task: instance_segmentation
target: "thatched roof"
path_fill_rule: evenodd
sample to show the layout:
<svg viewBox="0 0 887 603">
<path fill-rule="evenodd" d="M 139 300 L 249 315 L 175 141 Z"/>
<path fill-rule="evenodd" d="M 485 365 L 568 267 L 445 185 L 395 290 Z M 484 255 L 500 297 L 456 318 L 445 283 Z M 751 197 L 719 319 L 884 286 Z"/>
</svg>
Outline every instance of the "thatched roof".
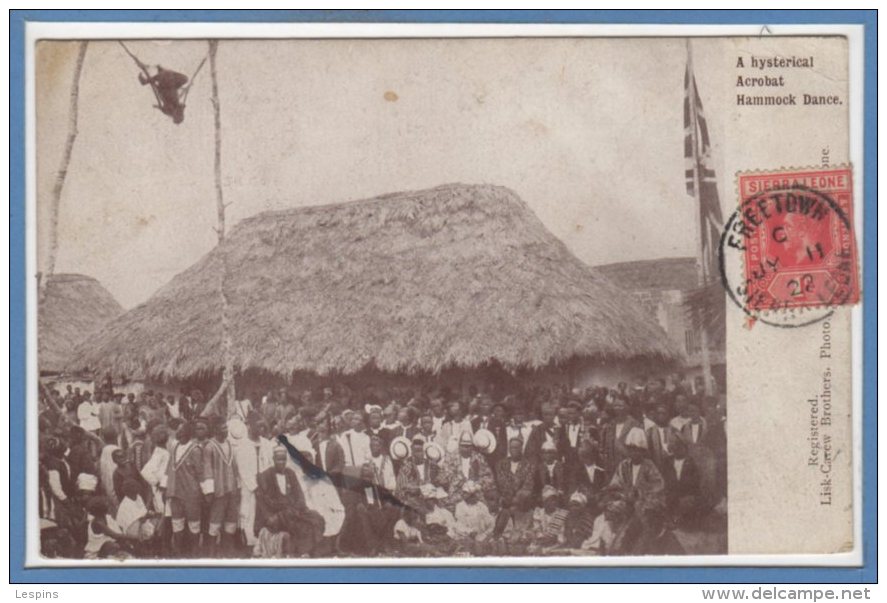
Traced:
<svg viewBox="0 0 887 603">
<path fill-rule="evenodd" d="M 437 372 L 450 367 L 477 367 L 495 361 L 507 369 L 538 368 L 580 356 L 611 359 L 678 358 L 659 326 L 619 289 L 575 257 L 512 191 L 498 186 L 452 184 L 426 190 L 398 193 L 349 203 L 265 212 L 240 222 L 222 245 L 173 279 L 146 302 L 116 320 L 83 347 L 81 360 L 92 368 L 128 374 L 136 378 L 176 379 L 219 370 L 222 365 L 221 303 L 218 288 L 222 252 L 228 254 L 232 334 L 238 369 L 256 369 L 284 375 L 299 371 L 351 374 L 365 368 L 408 373 Z"/>
<path fill-rule="evenodd" d="M 108 291 L 96 280 L 90 277 L 78 274 L 56 274 L 49 277 L 45 284 L 46 288 L 44 300 L 38 311 L 38 364 L 41 372 L 56 372 L 61 370 L 69 359 L 75 346 L 93 334 L 110 321 L 122 314 L 124 310 Z"/>
</svg>

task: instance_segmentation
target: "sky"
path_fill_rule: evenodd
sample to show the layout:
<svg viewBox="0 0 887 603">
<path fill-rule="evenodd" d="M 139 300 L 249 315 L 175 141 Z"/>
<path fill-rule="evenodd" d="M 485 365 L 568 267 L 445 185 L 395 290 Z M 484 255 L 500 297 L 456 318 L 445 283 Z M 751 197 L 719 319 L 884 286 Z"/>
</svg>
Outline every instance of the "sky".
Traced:
<svg viewBox="0 0 887 603">
<path fill-rule="evenodd" d="M 348 201 L 453 182 L 498 184 L 513 189 L 579 258 L 590 264 L 695 254 L 695 209 L 684 187 L 682 102 L 686 49 L 684 39 L 498 39 L 221 41 L 217 57 L 223 139 L 222 170 L 229 225 L 264 210 Z M 78 272 L 97 278 L 127 309 L 136 306 L 214 247 L 216 211 L 213 183 L 213 133 L 209 66 L 199 72 L 188 96 L 185 121 L 178 126 L 154 108 L 151 90 L 138 84 L 136 66 L 115 41 L 90 41 L 82 74 L 78 133 L 62 198 L 56 272 Z M 45 267 L 49 198 L 66 136 L 69 94 L 77 47 L 73 42 L 39 41 L 36 59 L 38 266 Z M 140 41 L 127 44 L 142 60 L 191 75 L 207 51 L 205 41 Z M 719 100 L 731 58 L 713 48 L 715 41 L 694 41 L 694 64 L 703 104 Z M 720 125 L 716 114 L 708 113 L 717 162 Z"/>
</svg>

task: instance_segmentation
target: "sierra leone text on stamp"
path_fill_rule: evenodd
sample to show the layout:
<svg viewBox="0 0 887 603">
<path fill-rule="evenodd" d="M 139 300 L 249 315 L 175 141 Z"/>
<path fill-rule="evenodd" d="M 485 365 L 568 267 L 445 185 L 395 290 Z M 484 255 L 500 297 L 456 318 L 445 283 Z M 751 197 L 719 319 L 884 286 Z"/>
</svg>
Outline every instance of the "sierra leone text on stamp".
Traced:
<svg viewBox="0 0 887 603">
<path fill-rule="evenodd" d="M 738 215 L 726 237 L 725 244 L 742 251 L 744 263 L 745 295 L 746 308 L 752 312 L 854 304 L 859 298 L 857 255 L 852 225 L 852 169 L 843 166 L 834 168 L 742 173 L 738 177 L 740 204 Z"/>
</svg>

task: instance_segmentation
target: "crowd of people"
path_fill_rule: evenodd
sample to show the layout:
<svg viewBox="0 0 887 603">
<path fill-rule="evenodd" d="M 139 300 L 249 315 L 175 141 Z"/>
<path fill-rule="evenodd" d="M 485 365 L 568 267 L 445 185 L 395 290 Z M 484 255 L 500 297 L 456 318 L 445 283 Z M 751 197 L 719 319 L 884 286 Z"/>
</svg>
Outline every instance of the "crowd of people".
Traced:
<svg viewBox="0 0 887 603">
<path fill-rule="evenodd" d="M 276 388 L 225 404 L 208 403 L 199 389 L 177 395 L 117 393 L 110 379 L 95 384 L 94 392 L 48 384 L 41 386 L 39 424 L 41 546 L 43 556 L 73 558 L 238 558 L 511 555 L 669 555 L 689 552 L 676 534 L 698 530 L 714 515 L 722 514 L 726 495 L 724 402 L 695 392 L 679 373 L 635 384 L 573 389 L 562 386 L 526 388 L 516 392 L 387 389 L 355 391 L 339 384 L 313 389 Z"/>
</svg>

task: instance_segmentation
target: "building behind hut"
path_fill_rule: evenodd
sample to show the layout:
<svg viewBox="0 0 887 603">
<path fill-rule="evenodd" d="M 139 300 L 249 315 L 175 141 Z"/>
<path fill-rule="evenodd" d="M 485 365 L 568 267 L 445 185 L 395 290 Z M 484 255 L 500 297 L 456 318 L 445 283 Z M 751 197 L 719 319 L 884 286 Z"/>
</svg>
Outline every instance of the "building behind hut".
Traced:
<svg viewBox="0 0 887 603">
<path fill-rule="evenodd" d="M 615 284 L 629 292 L 648 314 L 655 317 L 674 345 L 686 355 L 686 374 L 697 388 L 702 377 L 702 340 L 700 326 L 690 319 L 689 300 L 698 290 L 698 275 L 695 257 L 677 257 L 616 263 L 597 266 L 598 270 Z M 709 358 L 718 392 L 726 392 L 726 365 L 724 312 L 711 312 L 716 318 L 709 327 L 708 336 Z M 713 303 L 724 303 L 723 294 L 719 301 L 716 297 Z"/>
<path fill-rule="evenodd" d="M 44 298 L 38 309 L 38 364 L 41 375 L 59 374 L 71 360 L 74 348 L 91 337 L 109 322 L 125 311 L 114 298 L 96 279 L 80 274 L 55 274 L 47 278 Z"/>
<path fill-rule="evenodd" d="M 220 245 L 168 283 L 144 303 L 108 324 L 98 335 L 83 343 L 74 357 L 77 367 L 151 382 L 168 391 L 186 384 L 218 385 L 223 361 L 222 304 L 218 286 L 225 264 L 228 271 L 225 279 L 239 396 L 283 382 L 317 386 L 332 379 L 351 384 L 413 384 L 444 383 L 455 388 L 477 385 L 505 386 L 514 381 L 556 382 L 579 386 L 608 384 L 665 370 L 681 357 L 653 316 L 606 277 L 577 259 L 514 192 L 498 186 L 457 184 L 339 204 L 264 212 L 238 223 Z"/>
</svg>

